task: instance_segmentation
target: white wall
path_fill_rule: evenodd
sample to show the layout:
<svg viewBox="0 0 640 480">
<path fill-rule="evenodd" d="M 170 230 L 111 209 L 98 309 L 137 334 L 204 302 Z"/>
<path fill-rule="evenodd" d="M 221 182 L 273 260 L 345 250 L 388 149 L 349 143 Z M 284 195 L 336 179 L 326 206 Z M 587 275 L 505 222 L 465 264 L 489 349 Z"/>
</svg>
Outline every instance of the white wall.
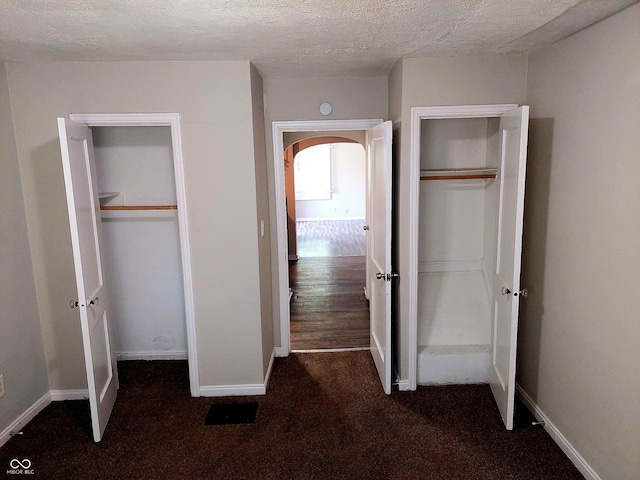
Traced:
<svg viewBox="0 0 640 480">
<path fill-rule="evenodd" d="M 353 143 L 336 143 L 331 145 L 331 171 L 332 193 L 331 198 L 326 200 L 296 200 L 296 215 L 298 220 L 309 219 L 330 219 L 334 218 L 347 219 L 364 219 L 366 215 L 366 171 L 365 152 L 362 145 Z"/>
<path fill-rule="evenodd" d="M 109 294 L 110 319 L 115 352 L 122 358 L 187 358 L 186 319 L 177 211 L 146 211 L 102 211 L 102 228 L 103 238 L 102 253 L 106 284 Z M 176 195 L 170 127 L 157 126 L 153 127 L 92 127 L 98 188 L 100 192 L 119 192 L 118 197 L 106 199 L 102 203 L 109 205 L 176 205 Z"/>
<path fill-rule="evenodd" d="M 7 65 L 18 156 L 23 184 L 38 303 L 52 389 L 85 388 L 86 380 L 83 365 L 78 313 L 68 308 L 68 301 L 75 297 L 75 284 L 57 131 L 55 117 L 77 113 L 179 112 L 181 121 L 192 269 L 200 383 L 204 386 L 263 384 L 264 374 L 261 284 L 257 216 L 256 145 L 254 141 L 251 67 L 249 61 L 203 62 L 11 63 Z"/>
<path fill-rule="evenodd" d="M 37 304 L 32 261 L 29 249 L 29 242 L 22 187 L 14 136 L 5 66 L 0 62 L 0 343 L 0 374 L 4 375 L 5 396 L 0 399 L 0 435 L 29 407 L 49 391 L 49 387 Z M 0 440 L 0 445 L 4 439 L 4 435 Z"/>
<path fill-rule="evenodd" d="M 451 346 L 470 345 L 488 345 L 490 341 L 490 305 L 487 293 L 492 289 L 486 286 L 483 273 L 485 232 L 485 208 L 496 208 L 496 205 L 485 205 L 488 182 L 481 180 L 455 180 L 435 181 L 420 181 L 420 206 L 418 254 L 419 263 L 418 298 L 418 346 L 447 345 Z M 481 168 L 487 165 L 487 118 L 471 119 L 422 120 L 421 125 L 421 169 Z"/>
<path fill-rule="evenodd" d="M 603 480 L 637 479 L 640 472 L 640 367 L 640 250 L 637 245 L 640 232 L 640 13 L 639 3 L 593 26 L 529 56 L 527 100 L 531 107 L 530 143 L 525 224 L 523 283 L 531 294 L 522 304 L 518 382 Z"/>
</svg>

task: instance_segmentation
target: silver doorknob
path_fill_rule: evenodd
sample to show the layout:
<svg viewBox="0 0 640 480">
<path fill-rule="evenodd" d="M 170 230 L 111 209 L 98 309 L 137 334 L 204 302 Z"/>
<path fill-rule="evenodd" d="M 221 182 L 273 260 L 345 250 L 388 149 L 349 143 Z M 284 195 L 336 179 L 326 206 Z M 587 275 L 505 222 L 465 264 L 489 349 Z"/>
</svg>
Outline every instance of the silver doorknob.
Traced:
<svg viewBox="0 0 640 480">
<path fill-rule="evenodd" d="M 511 292 L 512 291 L 505 287 L 502 287 L 501 291 L 502 295 L 509 295 Z"/>
<path fill-rule="evenodd" d="M 363 225 L 363 230 L 366 231 L 368 231 L 369 230 L 369 226 L 365 225 L 364 227 Z"/>
<path fill-rule="evenodd" d="M 385 274 L 383 273 L 376 273 L 376 279 L 385 279 Z"/>
<path fill-rule="evenodd" d="M 95 298 L 90 301 L 89 300 L 89 305 L 98 305 L 99 303 L 99 297 L 96 296 Z"/>
</svg>

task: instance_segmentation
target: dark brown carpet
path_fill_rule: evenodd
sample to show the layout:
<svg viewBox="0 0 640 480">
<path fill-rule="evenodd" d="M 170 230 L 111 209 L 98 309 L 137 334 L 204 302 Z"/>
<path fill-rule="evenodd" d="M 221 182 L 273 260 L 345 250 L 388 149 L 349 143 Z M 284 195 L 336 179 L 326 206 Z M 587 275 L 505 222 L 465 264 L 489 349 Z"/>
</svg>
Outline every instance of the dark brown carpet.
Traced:
<svg viewBox="0 0 640 480">
<path fill-rule="evenodd" d="M 494 479 L 567 480 L 583 478 L 541 427 L 530 427 L 524 414 L 516 431 L 505 432 L 488 386 L 423 387 L 416 392 L 397 392 L 387 398 L 382 392 L 368 351 L 322 354 L 295 354 L 276 361 L 266 396 L 237 398 L 189 398 L 185 362 L 126 362 L 120 363 L 121 391 L 103 441 L 97 445 L 90 439 L 87 403 L 82 401 L 54 402 L 24 428 L 24 435 L 12 438 L 0 451 L 2 473 L 12 458 L 30 458 L 36 478 L 67 479 L 287 479 Z M 212 403 L 259 401 L 255 424 L 210 426 L 202 425 Z"/>
</svg>

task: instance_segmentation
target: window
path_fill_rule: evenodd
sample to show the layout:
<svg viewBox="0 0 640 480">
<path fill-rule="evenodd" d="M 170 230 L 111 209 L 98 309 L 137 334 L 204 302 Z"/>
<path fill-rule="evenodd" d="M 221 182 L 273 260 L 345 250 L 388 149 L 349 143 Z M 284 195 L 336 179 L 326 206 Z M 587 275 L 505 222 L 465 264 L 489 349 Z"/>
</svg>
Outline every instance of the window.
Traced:
<svg viewBox="0 0 640 480">
<path fill-rule="evenodd" d="M 322 200 L 331 199 L 331 145 L 317 145 L 306 149 L 298 153 L 294 159 L 294 179 L 296 200 Z"/>
</svg>

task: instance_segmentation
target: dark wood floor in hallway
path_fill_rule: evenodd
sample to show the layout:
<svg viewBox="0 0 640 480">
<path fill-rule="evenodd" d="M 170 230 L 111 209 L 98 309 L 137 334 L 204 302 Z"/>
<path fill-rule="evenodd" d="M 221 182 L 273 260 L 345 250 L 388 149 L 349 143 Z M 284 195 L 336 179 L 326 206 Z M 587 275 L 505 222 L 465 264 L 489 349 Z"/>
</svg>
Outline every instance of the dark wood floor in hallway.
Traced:
<svg viewBox="0 0 640 480">
<path fill-rule="evenodd" d="M 291 346 L 293 350 L 335 349 L 348 348 L 364 348 L 369 346 L 369 304 L 364 296 L 365 274 L 365 256 L 341 256 L 339 257 L 302 257 L 297 261 L 290 264 L 290 285 L 294 293 L 291 302 L 291 320 L 290 324 Z"/>
</svg>

